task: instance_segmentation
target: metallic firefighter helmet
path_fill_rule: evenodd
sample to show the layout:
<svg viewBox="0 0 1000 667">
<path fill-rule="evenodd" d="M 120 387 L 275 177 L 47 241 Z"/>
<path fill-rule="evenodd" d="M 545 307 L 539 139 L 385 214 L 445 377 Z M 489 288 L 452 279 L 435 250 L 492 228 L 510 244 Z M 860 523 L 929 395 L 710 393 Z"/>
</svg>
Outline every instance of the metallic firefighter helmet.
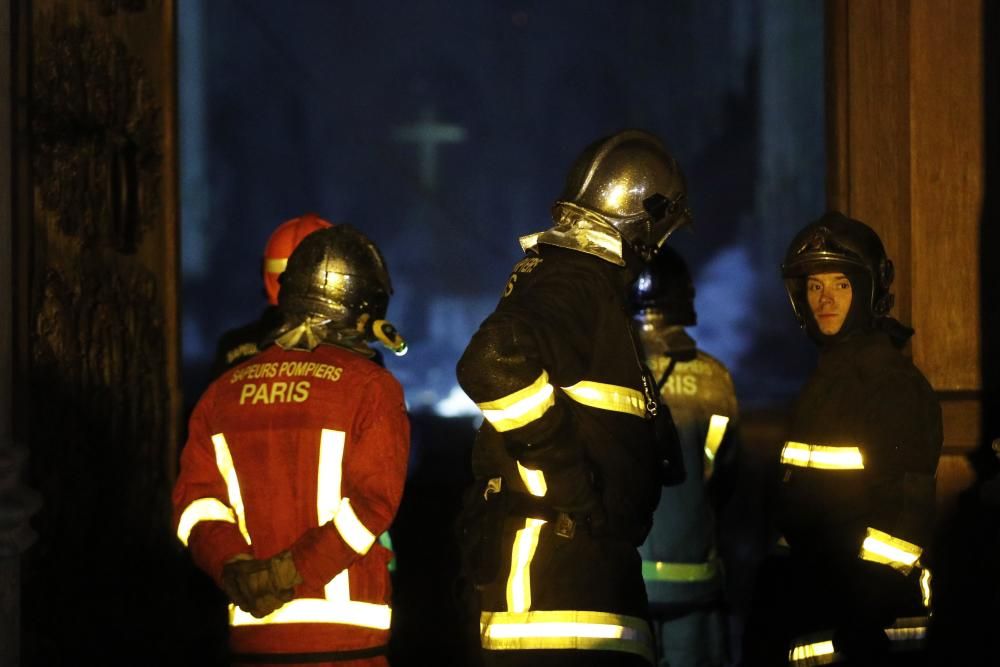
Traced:
<svg viewBox="0 0 1000 667">
<path fill-rule="evenodd" d="M 377 246 L 353 226 L 340 224 L 308 234 L 289 256 L 287 268 L 280 278 L 279 307 L 287 323 L 275 340 L 284 347 L 303 347 L 310 349 L 320 342 L 335 343 L 360 350 L 365 341 L 378 340 L 396 354 L 403 354 L 406 348 L 404 340 L 385 319 L 389 298 L 393 291 L 385 262 Z"/>
<path fill-rule="evenodd" d="M 680 167 L 658 138 L 644 131 L 632 129 L 623 131 L 595 142 L 586 148 L 571 167 L 563 193 L 553 206 L 553 218 L 558 225 L 582 220 L 610 225 L 646 261 L 650 260 L 673 232 L 691 219 L 686 199 L 686 183 Z"/>
<path fill-rule="evenodd" d="M 698 323 L 694 304 L 695 290 L 691 274 L 686 263 L 679 253 L 669 246 L 664 246 L 644 269 L 632 286 L 631 295 L 632 311 L 638 319 L 644 320 L 654 316 L 661 325 L 693 326 Z"/>
<path fill-rule="evenodd" d="M 800 325 L 805 325 L 805 314 L 809 312 L 806 302 L 804 280 L 808 275 L 819 273 L 842 272 L 850 278 L 857 276 L 862 278 L 861 284 L 852 279 L 855 295 L 867 298 L 864 305 L 868 315 L 875 318 L 886 316 L 895 301 L 890 289 L 894 276 L 894 268 L 877 233 L 866 224 L 832 210 L 801 230 L 793 239 L 786 253 L 782 268 L 782 273 L 792 306 Z"/>
<path fill-rule="evenodd" d="M 279 277 L 286 267 L 288 258 L 303 238 L 312 232 L 331 226 L 331 223 L 321 218 L 314 213 L 307 213 L 301 216 L 286 221 L 281 224 L 272 232 L 265 246 L 263 269 L 263 281 L 268 300 L 271 305 L 277 305 L 280 287 L 279 282 Z"/>
</svg>

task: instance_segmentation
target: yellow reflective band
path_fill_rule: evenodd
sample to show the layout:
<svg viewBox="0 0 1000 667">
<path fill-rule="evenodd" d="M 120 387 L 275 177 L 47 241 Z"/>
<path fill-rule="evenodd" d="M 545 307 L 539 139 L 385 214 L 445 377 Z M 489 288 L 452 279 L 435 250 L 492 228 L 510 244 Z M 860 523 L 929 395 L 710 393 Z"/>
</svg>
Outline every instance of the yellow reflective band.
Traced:
<svg viewBox="0 0 1000 667">
<path fill-rule="evenodd" d="M 252 544 L 246 525 L 244 508 L 238 479 L 230 450 L 223 434 L 217 433 L 211 437 L 214 447 L 217 467 L 226 485 L 229 502 L 235 514 L 239 529 L 247 544 Z"/>
<path fill-rule="evenodd" d="M 545 480 L 544 473 L 540 470 L 535 470 L 524 467 L 519 461 L 517 464 L 519 474 L 521 478 L 531 495 L 541 497 L 546 495 L 547 491 L 547 485 Z"/>
<path fill-rule="evenodd" d="M 719 571 L 717 558 L 703 563 L 685 563 L 654 561 L 643 560 L 642 565 L 642 576 L 645 581 L 681 582 L 699 582 L 712 580 L 716 577 Z"/>
<path fill-rule="evenodd" d="M 931 582 L 932 576 L 930 569 L 926 568 L 921 571 L 919 582 L 921 590 L 923 606 L 929 610 L 931 606 L 932 598 Z"/>
<path fill-rule="evenodd" d="M 287 266 L 287 259 L 277 258 L 266 259 L 265 262 L 264 270 L 269 273 L 283 273 Z"/>
<path fill-rule="evenodd" d="M 533 611 L 520 613 L 500 612 L 482 612 L 481 617 L 481 644 L 484 649 L 495 650 L 567 649 L 616 651 L 638 655 L 654 664 L 653 643 L 648 624 L 642 619 L 624 615 L 592 611 Z"/>
<path fill-rule="evenodd" d="M 540 531 L 546 520 L 527 518 L 524 528 L 517 531 L 513 545 L 512 554 L 511 570 L 507 581 L 506 596 L 508 610 L 512 612 L 524 612 L 530 609 L 531 601 L 530 578 L 530 565 L 537 547 Z"/>
<path fill-rule="evenodd" d="M 541 417 L 554 403 L 554 389 L 548 381 L 548 374 L 544 370 L 541 375 L 529 386 L 496 400 L 477 404 L 482 411 L 485 419 L 499 432 L 508 431 L 525 425 Z"/>
<path fill-rule="evenodd" d="M 709 461 L 713 461 L 724 436 L 730 418 L 721 415 L 713 414 L 710 419 L 704 446 L 705 455 Z"/>
<path fill-rule="evenodd" d="M 885 630 L 886 634 L 890 640 L 895 642 L 910 641 L 920 641 L 926 639 L 927 627 L 905 627 L 899 628 L 893 627 Z"/>
<path fill-rule="evenodd" d="M 814 665 L 829 664 L 830 660 L 822 660 L 823 657 L 833 657 L 835 653 L 832 640 L 827 640 L 808 644 L 798 645 L 792 648 L 789 652 L 789 663 L 795 665 Z"/>
<path fill-rule="evenodd" d="M 811 445 L 803 443 L 787 441 L 781 453 L 781 463 L 802 467 L 831 470 L 859 470 L 864 469 L 863 457 L 859 448 L 854 446 L 836 447 L 829 446 Z"/>
<path fill-rule="evenodd" d="M 901 648 L 905 645 L 916 647 L 922 646 L 927 636 L 929 617 L 923 616 L 919 617 L 906 617 L 897 619 L 893 625 L 885 629 L 885 633 L 894 645 L 894 650 Z"/>
<path fill-rule="evenodd" d="M 221 521 L 236 524 L 236 518 L 232 509 L 216 498 L 200 498 L 188 505 L 183 512 L 178 523 L 177 535 L 183 545 L 187 546 L 191 531 L 201 521 Z"/>
<path fill-rule="evenodd" d="M 341 502 L 340 508 L 333 520 L 338 531 L 346 543 L 358 554 L 364 555 L 368 552 L 375 541 L 376 536 L 363 525 L 351 507 L 349 498 L 344 498 Z"/>
<path fill-rule="evenodd" d="M 642 417 L 646 416 L 645 398 L 641 391 L 626 387 L 589 381 L 581 381 L 569 387 L 562 388 L 564 392 L 577 402 L 587 406 L 601 409 L 615 411 Z"/>
<path fill-rule="evenodd" d="M 295 623 L 332 623 L 385 630 L 389 629 L 391 622 L 391 610 L 390 606 L 354 601 L 335 601 L 312 598 L 292 599 L 268 616 L 257 618 L 231 604 L 229 606 L 229 622 L 232 627 L 286 624 Z"/>
<path fill-rule="evenodd" d="M 319 525 L 324 525 L 334 518 L 340 507 L 341 497 L 342 464 L 345 441 L 345 432 L 322 428 L 321 434 L 318 466 L 317 489 L 317 514 Z"/>
<path fill-rule="evenodd" d="M 918 546 L 872 528 L 868 526 L 859 556 L 863 560 L 889 565 L 905 575 L 911 571 L 922 553 L 922 549 Z"/>
<path fill-rule="evenodd" d="M 844 657 L 835 650 L 832 640 L 832 630 L 827 630 L 799 638 L 788 653 L 789 664 L 798 667 L 809 667 L 839 662 Z M 905 617 L 896 619 L 893 625 L 884 628 L 884 632 L 893 645 L 893 652 L 922 645 L 927 633 L 928 617 Z"/>
</svg>

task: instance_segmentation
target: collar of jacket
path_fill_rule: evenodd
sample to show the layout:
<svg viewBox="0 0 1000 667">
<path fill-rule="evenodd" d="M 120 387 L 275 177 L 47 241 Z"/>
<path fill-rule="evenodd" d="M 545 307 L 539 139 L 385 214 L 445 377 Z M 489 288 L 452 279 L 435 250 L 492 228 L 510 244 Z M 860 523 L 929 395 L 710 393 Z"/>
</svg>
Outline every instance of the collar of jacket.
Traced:
<svg viewBox="0 0 1000 667">
<path fill-rule="evenodd" d="M 855 331 L 849 336 L 832 344 L 821 347 L 818 358 L 818 367 L 823 369 L 836 372 L 840 369 L 845 369 L 871 366 L 873 370 L 884 368 L 888 359 L 894 359 L 898 354 L 898 350 L 894 348 L 888 335 L 881 331 L 868 329 Z"/>
<path fill-rule="evenodd" d="M 565 248 L 585 253 L 621 267 L 626 266 L 622 239 L 618 232 L 609 225 L 587 219 L 579 218 L 568 224 L 559 224 L 547 230 L 523 236 L 519 239 L 522 250 L 527 252 L 539 244 L 546 244 Z"/>
</svg>

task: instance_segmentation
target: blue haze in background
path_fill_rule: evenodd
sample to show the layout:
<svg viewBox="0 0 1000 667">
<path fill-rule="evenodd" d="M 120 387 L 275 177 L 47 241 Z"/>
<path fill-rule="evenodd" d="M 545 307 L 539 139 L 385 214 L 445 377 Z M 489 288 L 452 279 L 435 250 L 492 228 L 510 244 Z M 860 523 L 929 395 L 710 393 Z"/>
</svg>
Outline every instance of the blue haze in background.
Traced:
<svg viewBox="0 0 1000 667">
<path fill-rule="evenodd" d="M 191 403 L 209 382 L 207 370 L 220 333 L 256 317 L 265 304 L 259 271 L 264 242 L 277 223 L 308 211 L 362 228 L 385 252 L 396 289 L 388 314 L 411 343 L 409 355 L 386 362 L 403 383 L 411 409 L 457 415 L 471 406 L 455 385 L 454 365 L 476 327 L 495 305 L 512 264 L 521 256 L 517 236 L 549 227 L 549 208 L 575 155 L 591 140 L 625 127 L 641 127 L 660 135 L 686 171 L 695 224 L 672 239 L 695 273 L 699 324 L 692 332 L 703 348 L 731 366 L 744 407 L 767 406 L 787 400 L 800 384 L 814 352 L 793 321 L 777 268 L 791 234 L 824 210 L 822 2 L 765 0 L 569 2 L 344 2 L 238 0 L 178 1 L 181 111 L 183 361 L 186 399 Z"/>
</svg>

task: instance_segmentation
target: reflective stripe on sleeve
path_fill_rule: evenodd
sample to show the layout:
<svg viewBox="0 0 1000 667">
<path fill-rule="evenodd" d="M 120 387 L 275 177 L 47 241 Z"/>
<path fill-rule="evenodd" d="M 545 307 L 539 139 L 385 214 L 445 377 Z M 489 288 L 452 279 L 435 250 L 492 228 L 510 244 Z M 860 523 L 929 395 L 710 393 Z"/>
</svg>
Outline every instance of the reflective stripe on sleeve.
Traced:
<svg viewBox="0 0 1000 667">
<path fill-rule="evenodd" d="M 391 622 L 391 607 L 384 605 L 348 600 L 328 600 L 313 598 L 301 598 L 291 600 L 272 613 L 262 618 L 257 618 L 231 604 L 229 608 L 230 626 L 253 626 L 298 623 L 333 623 L 385 630 L 389 629 Z"/>
<path fill-rule="evenodd" d="M 333 520 L 338 531 L 346 543 L 358 554 L 365 555 L 376 540 L 376 536 L 367 529 L 358 518 L 351 506 L 349 498 L 344 498 L 341 502 L 340 507 Z"/>
<path fill-rule="evenodd" d="M 646 414 L 645 399 L 641 391 L 621 386 L 584 380 L 562 390 L 571 398 L 578 403 L 591 407 L 634 415 L 644 418 Z"/>
<path fill-rule="evenodd" d="M 813 445 L 797 442 L 789 441 L 784 444 L 781 454 L 781 463 L 800 467 L 830 470 L 859 470 L 864 469 L 863 457 L 859 448 L 855 446 L 845 446 L 841 447 Z"/>
<path fill-rule="evenodd" d="M 546 495 L 547 491 L 547 485 L 543 471 L 526 468 L 519 461 L 517 464 L 518 472 L 530 494 L 537 497 L 542 497 Z"/>
<path fill-rule="evenodd" d="M 230 450 L 223 433 L 217 433 L 212 436 L 217 467 L 226 485 L 229 502 L 235 514 L 240 532 L 248 545 L 252 544 L 247 528 L 244 508 L 238 479 Z"/>
<path fill-rule="evenodd" d="M 554 403 L 554 387 L 549 383 L 547 372 L 543 371 L 541 375 L 530 385 L 497 400 L 477 404 L 482 411 L 485 419 L 500 433 L 524 426 L 529 423 L 540 418 Z"/>
<path fill-rule="evenodd" d="M 648 624 L 642 619 L 624 615 L 592 611 L 531 611 L 522 613 L 500 612 L 482 612 L 481 617 L 481 644 L 484 649 L 493 650 L 570 649 L 617 651 L 641 656 L 654 664 L 653 643 Z"/>
<path fill-rule="evenodd" d="M 189 504 L 182 513 L 178 524 L 177 535 L 184 546 L 188 546 L 189 537 L 195 525 L 203 521 L 221 521 L 235 524 L 237 521 L 233 510 L 217 498 L 200 498 Z"/>
<path fill-rule="evenodd" d="M 868 526 L 859 556 L 863 560 L 890 565 L 905 575 L 913 569 L 922 552 L 922 548 L 916 545 Z"/>
</svg>

